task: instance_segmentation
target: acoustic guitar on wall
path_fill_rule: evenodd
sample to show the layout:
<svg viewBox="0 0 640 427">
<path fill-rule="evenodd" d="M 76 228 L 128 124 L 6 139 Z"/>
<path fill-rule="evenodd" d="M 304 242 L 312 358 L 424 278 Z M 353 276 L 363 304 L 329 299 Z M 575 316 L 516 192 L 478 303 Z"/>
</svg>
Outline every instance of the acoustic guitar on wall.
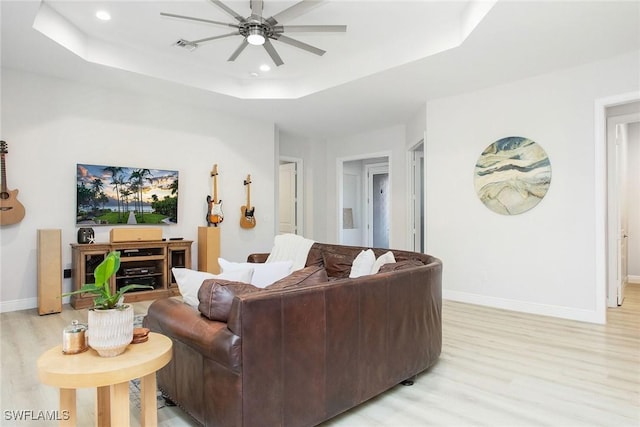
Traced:
<svg viewBox="0 0 640 427">
<path fill-rule="evenodd" d="M 8 152 L 6 141 L 0 141 L 0 154 L 1 158 L 0 162 L 1 170 L 1 179 L 2 179 L 0 195 L 0 225 L 9 225 L 18 223 L 25 217 L 25 208 L 17 199 L 18 190 L 8 190 L 6 178 L 6 171 L 5 156 Z"/>
<path fill-rule="evenodd" d="M 244 184 L 247 190 L 247 204 L 241 207 L 241 211 L 240 226 L 246 229 L 254 228 L 256 224 L 255 214 L 255 207 L 251 207 L 250 196 L 250 186 L 251 182 L 250 175 L 247 175 L 246 181 L 244 179 Z"/>
<path fill-rule="evenodd" d="M 213 169 L 211 172 L 211 177 L 213 177 L 213 199 L 211 196 L 207 196 L 208 209 L 207 218 L 208 225 L 212 225 L 217 226 L 223 221 L 224 215 L 222 209 L 222 200 L 218 200 L 217 191 L 217 177 L 218 175 L 217 164 L 214 164 Z"/>
</svg>

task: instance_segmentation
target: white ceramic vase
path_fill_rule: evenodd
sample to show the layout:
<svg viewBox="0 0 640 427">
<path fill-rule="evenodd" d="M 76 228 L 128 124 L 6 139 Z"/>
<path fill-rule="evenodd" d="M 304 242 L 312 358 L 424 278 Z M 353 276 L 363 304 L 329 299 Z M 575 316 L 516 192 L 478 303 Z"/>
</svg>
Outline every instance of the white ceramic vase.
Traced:
<svg viewBox="0 0 640 427">
<path fill-rule="evenodd" d="M 89 346 L 97 351 L 100 356 L 105 357 L 114 357 L 124 352 L 127 346 L 131 343 L 133 336 L 133 325 L 134 313 L 132 305 L 126 305 L 122 308 L 118 308 L 103 310 L 91 309 L 88 313 L 88 340 Z"/>
</svg>

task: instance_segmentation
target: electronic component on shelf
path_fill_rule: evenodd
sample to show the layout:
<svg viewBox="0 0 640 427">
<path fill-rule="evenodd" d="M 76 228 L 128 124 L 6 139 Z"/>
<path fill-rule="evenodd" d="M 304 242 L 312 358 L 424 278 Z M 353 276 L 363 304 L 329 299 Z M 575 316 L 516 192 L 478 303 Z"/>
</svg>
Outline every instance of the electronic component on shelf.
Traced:
<svg viewBox="0 0 640 427">
<path fill-rule="evenodd" d="M 125 275 L 129 276 L 134 275 L 153 274 L 157 271 L 155 266 L 149 266 L 147 267 L 138 267 L 124 268 L 123 271 Z"/>
<path fill-rule="evenodd" d="M 132 284 L 145 285 L 150 285 L 156 287 L 156 277 L 133 277 L 131 278 L 125 278 L 118 282 L 118 288 L 128 285 Z"/>
<path fill-rule="evenodd" d="M 148 256 L 152 256 L 156 254 L 153 249 L 123 249 L 125 250 L 121 250 L 121 256 L 126 257 Z"/>
</svg>

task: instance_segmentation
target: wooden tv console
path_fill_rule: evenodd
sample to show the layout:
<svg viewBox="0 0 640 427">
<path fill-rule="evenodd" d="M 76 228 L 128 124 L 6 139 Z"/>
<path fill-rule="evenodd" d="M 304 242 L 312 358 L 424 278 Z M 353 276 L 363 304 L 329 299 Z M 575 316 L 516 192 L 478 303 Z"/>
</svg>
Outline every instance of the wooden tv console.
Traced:
<svg viewBox="0 0 640 427">
<path fill-rule="evenodd" d="M 174 267 L 191 268 L 191 249 L 192 241 L 186 240 L 169 240 L 165 241 L 123 242 L 84 244 L 71 244 L 72 250 L 72 274 L 73 290 L 78 290 L 86 283 L 94 283 L 93 271 L 110 251 L 121 251 L 121 263 L 119 271 L 111 279 L 110 286 L 113 291 L 128 284 L 148 284 L 154 286 L 153 290 L 132 291 L 125 294 L 125 302 L 131 302 L 156 299 L 180 294 L 171 270 Z M 91 307 L 93 303 L 93 296 L 89 294 L 71 295 L 71 305 L 77 309 Z"/>
</svg>

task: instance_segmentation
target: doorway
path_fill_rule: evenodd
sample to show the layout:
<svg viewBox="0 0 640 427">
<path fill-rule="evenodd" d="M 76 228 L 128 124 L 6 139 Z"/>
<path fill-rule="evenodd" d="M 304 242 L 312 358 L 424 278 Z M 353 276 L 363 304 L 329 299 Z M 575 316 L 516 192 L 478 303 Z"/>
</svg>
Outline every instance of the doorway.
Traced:
<svg viewBox="0 0 640 427">
<path fill-rule="evenodd" d="M 279 222 L 278 231 L 280 234 L 289 233 L 302 235 L 304 233 L 303 220 L 303 166 L 302 159 L 286 157 L 281 157 L 279 164 L 278 191 L 278 212 Z"/>
<path fill-rule="evenodd" d="M 357 157 L 338 159 L 337 163 L 338 195 L 338 216 L 337 220 L 338 230 L 338 242 L 345 245 L 377 247 L 388 248 L 390 243 L 391 205 L 391 188 L 392 176 L 389 165 L 390 155 L 374 155 L 370 157 Z"/>
<path fill-rule="evenodd" d="M 595 233 L 595 273 L 596 287 L 594 321 L 606 325 L 609 290 L 609 262 L 611 258 L 609 252 L 612 246 L 608 241 L 609 233 L 607 190 L 608 182 L 607 141 L 607 109 L 640 101 L 640 95 L 636 92 L 629 92 L 595 100 L 595 134 L 594 141 L 595 163 L 594 167 L 595 177 L 594 185 L 595 189 L 594 194 L 595 222 L 596 226 Z"/>
<path fill-rule="evenodd" d="M 638 239 L 637 230 L 640 219 L 637 209 L 637 202 L 639 193 L 637 172 L 640 167 L 637 151 L 640 144 L 640 135 L 634 130 L 636 126 L 640 126 L 640 102 L 634 102 L 606 108 L 607 186 L 607 307 L 614 307 L 620 306 L 624 303 L 626 285 L 629 281 L 630 269 L 635 272 L 638 256 L 634 250 L 635 246 L 631 247 L 633 255 L 630 254 L 630 242 L 633 246 Z"/>
</svg>

